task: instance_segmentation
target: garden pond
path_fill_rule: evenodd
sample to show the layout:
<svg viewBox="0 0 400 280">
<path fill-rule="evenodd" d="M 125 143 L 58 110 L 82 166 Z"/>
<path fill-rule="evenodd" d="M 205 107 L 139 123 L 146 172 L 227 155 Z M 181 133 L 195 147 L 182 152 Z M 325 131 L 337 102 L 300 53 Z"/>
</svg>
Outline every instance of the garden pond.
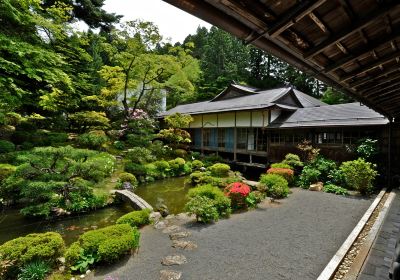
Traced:
<svg viewBox="0 0 400 280">
<path fill-rule="evenodd" d="M 18 209 L 3 210 L 0 214 L 0 245 L 9 240 L 32 233 L 36 233 L 52 231 L 59 232 L 63 237 L 66 243 L 70 244 L 76 240 L 79 235 L 88 230 L 104 227 L 113 224 L 121 216 L 134 210 L 127 204 L 121 204 L 78 215 L 70 216 L 62 219 L 48 220 L 38 220 L 25 218 L 20 214 Z M 186 195 L 189 189 L 184 182 L 187 177 L 178 177 L 176 178 L 170 178 L 140 185 L 134 192 L 139 195 L 154 207 L 160 202 L 166 205 L 171 214 L 181 213 L 187 200 Z"/>
</svg>

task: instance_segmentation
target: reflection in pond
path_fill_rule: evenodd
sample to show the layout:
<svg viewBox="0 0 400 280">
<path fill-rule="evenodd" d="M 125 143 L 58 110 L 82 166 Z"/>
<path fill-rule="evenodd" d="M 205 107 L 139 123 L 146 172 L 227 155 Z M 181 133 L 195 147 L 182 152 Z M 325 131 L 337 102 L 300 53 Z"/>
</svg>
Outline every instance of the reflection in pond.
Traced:
<svg viewBox="0 0 400 280">
<path fill-rule="evenodd" d="M 168 209 L 170 214 L 177 214 L 183 211 L 185 205 L 187 201 L 186 195 L 189 189 L 189 185 L 184 183 L 186 177 L 177 177 L 173 178 L 170 178 L 146 184 L 140 185 L 134 192 L 145 200 L 151 205 L 156 208 L 158 203 L 161 201 L 166 205 Z"/>
</svg>

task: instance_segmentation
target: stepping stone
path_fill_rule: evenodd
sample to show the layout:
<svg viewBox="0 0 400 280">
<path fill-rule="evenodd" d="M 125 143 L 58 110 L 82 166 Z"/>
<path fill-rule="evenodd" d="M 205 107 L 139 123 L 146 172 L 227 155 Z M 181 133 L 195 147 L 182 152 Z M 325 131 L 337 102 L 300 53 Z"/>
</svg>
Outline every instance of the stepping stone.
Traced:
<svg viewBox="0 0 400 280">
<path fill-rule="evenodd" d="M 178 271 L 168 270 L 161 270 L 160 273 L 160 280 L 180 280 L 182 275 L 182 272 Z"/>
<path fill-rule="evenodd" d="M 192 250 L 197 248 L 198 247 L 195 243 L 191 241 L 177 240 L 173 240 L 173 242 L 172 247 L 176 248 L 180 248 L 186 250 Z"/>
<path fill-rule="evenodd" d="M 175 240 L 188 237 L 191 236 L 191 233 L 187 231 L 183 231 L 181 232 L 171 233 L 169 236 L 171 240 Z"/>
<path fill-rule="evenodd" d="M 164 257 L 161 262 L 163 266 L 181 265 L 188 262 L 185 256 L 181 255 L 172 255 L 170 256 Z"/>
<path fill-rule="evenodd" d="M 170 226 L 164 229 L 163 232 L 164 233 L 170 234 L 171 233 L 181 230 L 181 227 L 180 227 L 176 225 L 171 225 L 173 226 Z"/>
<path fill-rule="evenodd" d="M 157 223 L 161 220 L 162 217 L 160 212 L 152 212 L 149 216 L 149 218 L 152 222 Z"/>
</svg>

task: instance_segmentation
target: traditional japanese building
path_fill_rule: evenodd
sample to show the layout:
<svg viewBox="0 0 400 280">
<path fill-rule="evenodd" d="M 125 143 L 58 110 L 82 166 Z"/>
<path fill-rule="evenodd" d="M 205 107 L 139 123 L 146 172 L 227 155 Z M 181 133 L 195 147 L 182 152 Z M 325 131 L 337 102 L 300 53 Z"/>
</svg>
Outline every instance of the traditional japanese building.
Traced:
<svg viewBox="0 0 400 280">
<path fill-rule="evenodd" d="M 334 105 L 329 105 L 317 99 L 290 87 L 285 87 L 263 90 L 236 84 L 232 84 L 213 99 L 209 101 L 180 105 L 162 114 L 163 117 L 175 113 L 190 114 L 194 119 L 188 128 L 192 138 L 192 148 L 203 153 L 216 153 L 227 159 L 240 163 L 265 164 L 282 159 L 287 152 L 296 152 L 296 145 L 303 140 L 307 139 L 320 148 L 322 153 L 333 159 L 340 161 L 348 159 L 351 155 L 348 150 L 360 139 L 366 137 L 378 138 L 382 139 L 381 134 L 385 132 L 388 121 L 384 116 L 359 103 L 353 103 Z"/>
</svg>

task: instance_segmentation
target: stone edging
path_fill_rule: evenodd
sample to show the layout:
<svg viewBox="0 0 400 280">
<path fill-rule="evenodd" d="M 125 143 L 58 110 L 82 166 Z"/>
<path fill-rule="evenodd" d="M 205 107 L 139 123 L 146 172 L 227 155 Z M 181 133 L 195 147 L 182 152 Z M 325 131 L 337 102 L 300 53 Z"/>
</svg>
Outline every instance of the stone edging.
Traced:
<svg viewBox="0 0 400 280">
<path fill-rule="evenodd" d="M 349 250 L 354 242 L 357 238 L 363 229 L 365 225 L 368 221 L 376 207 L 378 206 L 384 195 L 387 189 L 383 189 L 378 195 L 368 209 L 350 234 L 335 254 L 321 273 L 317 279 L 318 280 L 330 280 L 333 276 Z"/>
</svg>

